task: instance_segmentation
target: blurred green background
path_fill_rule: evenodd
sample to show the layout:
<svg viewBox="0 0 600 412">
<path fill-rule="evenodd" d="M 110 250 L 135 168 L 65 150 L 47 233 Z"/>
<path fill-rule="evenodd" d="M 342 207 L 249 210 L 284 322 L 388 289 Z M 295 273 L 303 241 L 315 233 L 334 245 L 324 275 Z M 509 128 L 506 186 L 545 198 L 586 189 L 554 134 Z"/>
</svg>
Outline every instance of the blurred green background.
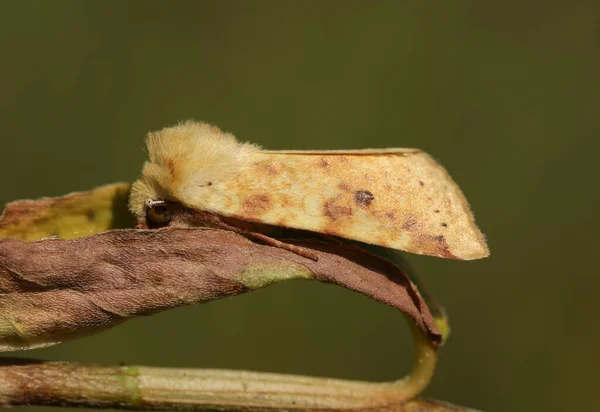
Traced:
<svg viewBox="0 0 600 412">
<path fill-rule="evenodd" d="M 596 1 L 461 1 L 170 1 L 4 1 L 0 18 L 0 173 L 3 177 L 0 201 L 62 194 L 114 181 L 135 179 L 144 159 L 143 138 L 146 132 L 190 118 L 210 121 L 240 137 L 274 149 L 329 149 L 398 146 L 423 148 L 443 163 L 463 188 L 490 243 L 492 257 L 483 261 L 461 262 L 416 256 L 406 256 L 448 309 L 454 333 L 441 351 L 439 368 L 426 396 L 490 411 L 563 411 L 588 409 L 598 387 L 600 331 L 598 327 L 598 225 L 596 216 L 600 120 L 600 3 Z M 161 366 L 234 368 L 372 380 L 391 380 L 404 375 L 412 361 L 411 339 L 399 313 L 353 292 L 313 282 L 295 281 L 224 301 L 174 310 L 130 322 L 97 336 L 17 356 L 105 363 L 122 362 Z"/>
</svg>

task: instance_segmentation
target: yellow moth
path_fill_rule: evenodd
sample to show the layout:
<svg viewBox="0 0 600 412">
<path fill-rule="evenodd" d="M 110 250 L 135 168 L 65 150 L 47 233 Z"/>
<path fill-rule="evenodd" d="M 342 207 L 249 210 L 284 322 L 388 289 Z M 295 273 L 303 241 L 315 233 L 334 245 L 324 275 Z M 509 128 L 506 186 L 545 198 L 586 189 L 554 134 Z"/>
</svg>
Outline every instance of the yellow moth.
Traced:
<svg viewBox="0 0 600 412">
<path fill-rule="evenodd" d="M 168 223 L 172 210 L 184 211 L 183 216 L 194 216 L 194 225 L 203 224 L 236 228 L 243 232 L 251 232 L 264 239 L 270 239 L 278 246 L 286 244 L 265 235 L 265 227 L 280 227 L 302 230 L 354 240 L 419 254 L 466 260 L 486 257 L 489 253 L 484 237 L 476 225 L 465 197 L 443 167 L 421 150 L 404 148 L 326 151 L 268 151 L 253 144 L 240 142 L 232 135 L 206 123 L 187 121 L 176 126 L 149 133 L 147 140 L 149 159 L 144 165 L 141 177 L 133 184 L 130 199 L 130 208 L 143 226 L 155 227 Z"/>
</svg>

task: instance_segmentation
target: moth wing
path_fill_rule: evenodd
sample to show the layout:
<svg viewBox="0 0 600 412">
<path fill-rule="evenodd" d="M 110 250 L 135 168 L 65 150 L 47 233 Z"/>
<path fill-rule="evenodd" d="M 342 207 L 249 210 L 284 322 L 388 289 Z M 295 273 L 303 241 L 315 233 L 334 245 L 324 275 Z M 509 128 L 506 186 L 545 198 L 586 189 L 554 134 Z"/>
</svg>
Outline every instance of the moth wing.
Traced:
<svg viewBox="0 0 600 412">
<path fill-rule="evenodd" d="M 368 148 L 366 149 L 334 150 L 263 150 L 262 153 L 267 154 L 285 154 L 308 155 L 369 155 L 392 154 L 403 154 L 421 152 L 421 150 L 413 148 Z"/>
<path fill-rule="evenodd" d="M 369 149 L 349 151 L 266 151 L 256 154 L 249 167 L 233 179 L 223 183 L 207 200 L 208 209 L 222 215 L 273 225 L 319 232 L 413 253 L 465 260 L 487 257 L 489 253 L 484 236 L 477 227 L 465 197 L 445 169 L 427 154 L 417 149 Z"/>
</svg>

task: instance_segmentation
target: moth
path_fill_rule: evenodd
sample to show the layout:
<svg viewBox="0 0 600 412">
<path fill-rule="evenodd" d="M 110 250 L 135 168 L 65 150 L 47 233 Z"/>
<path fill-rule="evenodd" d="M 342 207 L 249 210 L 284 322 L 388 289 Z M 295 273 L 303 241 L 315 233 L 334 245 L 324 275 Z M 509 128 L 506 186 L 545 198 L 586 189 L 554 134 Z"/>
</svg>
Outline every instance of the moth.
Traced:
<svg viewBox="0 0 600 412">
<path fill-rule="evenodd" d="M 233 135 L 207 123 L 188 121 L 148 134 L 146 142 L 149 157 L 143 167 L 141 176 L 132 186 L 129 205 L 142 227 L 157 227 L 176 224 L 218 226 L 252 235 L 276 246 L 285 247 L 310 258 L 310 253 L 277 238 L 272 229 L 283 228 L 294 229 L 314 234 L 353 240 L 418 254 L 465 260 L 482 258 L 489 255 L 486 239 L 476 225 L 468 204 L 462 192 L 443 167 L 422 150 L 399 148 L 354 150 L 314 151 L 278 151 L 264 150 L 257 145 L 238 141 Z"/>
</svg>

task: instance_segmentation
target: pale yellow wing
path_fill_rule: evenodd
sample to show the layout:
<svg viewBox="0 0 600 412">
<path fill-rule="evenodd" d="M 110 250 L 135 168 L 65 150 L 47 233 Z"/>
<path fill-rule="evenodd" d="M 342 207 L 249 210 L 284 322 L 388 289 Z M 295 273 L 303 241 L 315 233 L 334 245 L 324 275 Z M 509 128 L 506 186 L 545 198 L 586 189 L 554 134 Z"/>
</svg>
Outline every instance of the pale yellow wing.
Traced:
<svg viewBox="0 0 600 412">
<path fill-rule="evenodd" d="M 205 199 L 209 209 L 219 214 L 274 225 L 319 232 L 419 254 L 466 260 L 486 257 L 489 253 L 484 237 L 476 225 L 468 204 L 461 191 L 442 166 L 425 153 L 415 149 L 385 149 L 349 151 L 266 151 L 255 154 L 249 167 L 233 179 L 224 182 Z"/>
</svg>

